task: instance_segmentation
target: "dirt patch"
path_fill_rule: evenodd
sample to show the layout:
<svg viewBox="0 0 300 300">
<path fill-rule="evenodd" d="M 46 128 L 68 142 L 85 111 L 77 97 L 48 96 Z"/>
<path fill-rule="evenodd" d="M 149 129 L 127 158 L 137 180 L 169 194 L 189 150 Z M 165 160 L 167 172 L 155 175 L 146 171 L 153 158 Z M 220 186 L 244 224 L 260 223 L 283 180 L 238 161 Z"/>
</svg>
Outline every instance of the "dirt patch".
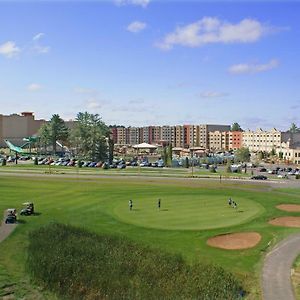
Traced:
<svg viewBox="0 0 300 300">
<path fill-rule="evenodd" d="M 230 250 L 235 250 L 246 249 L 251 248 L 255 246 L 259 243 L 261 239 L 261 235 L 259 233 L 255 232 L 240 232 L 242 233 L 238 233 L 226 234 L 217 236 L 210 238 L 207 240 L 207 244 L 213 247 L 225 249 Z"/>
<path fill-rule="evenodd" d="M 292 227 L 296 227 L 300 228 L 300 217 L 286 216 L 288 217 L 280 217 L 270 220 L 269 223 L 270 224 L 278 226 Z"/>
<path fill-rule="evenodd" d="M 280 204 L 282 205 L 277 205 L 276 208 L 277 208 L 284 211 L 293 212 L 300 212 L 300 205 L 294 204 Z"/>
<path fill-rule="evenodd" d="M 4 213 L 4 217 L 2 221 L 0 219 L 0 242 L 1 242 L 11 234 L 14 229 L 15 229 L 17 224 L 5 224 L 4 220 L 5 218 L 5 211 Z"/>
</svg>

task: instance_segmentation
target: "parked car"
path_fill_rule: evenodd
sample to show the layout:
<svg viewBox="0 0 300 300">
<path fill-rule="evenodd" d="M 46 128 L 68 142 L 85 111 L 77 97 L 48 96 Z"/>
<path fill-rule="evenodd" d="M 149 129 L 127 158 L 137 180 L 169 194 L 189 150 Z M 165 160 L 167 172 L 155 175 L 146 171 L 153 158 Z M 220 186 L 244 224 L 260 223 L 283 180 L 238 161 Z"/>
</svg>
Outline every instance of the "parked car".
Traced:
<svg viewBox="0 0 300 300">
<path fill-rule="evenodd" d="M 267 172 L 267 169 L 265 168 L 261 168 L 260 167 L 259 172 Z"/>
<path fill-rule="evenodd" d="M 286 174 L 280 174 L 276 177 L 284 179 L 288 179 L 288 175 Z"/>
<path fill-rule="evenodd" d="M 117 165 L 117 168 L 120 169 L 125 169 L 126 168 L 126 164 L 125 163 L 121 163 Z"/>
<path fill-rule="evenodd" d="M 267 180 L 267 177 L 263 175 L 255 175 L 257 176 L 252 176 L 251 179 L 258 180 Z"/>
</svg>

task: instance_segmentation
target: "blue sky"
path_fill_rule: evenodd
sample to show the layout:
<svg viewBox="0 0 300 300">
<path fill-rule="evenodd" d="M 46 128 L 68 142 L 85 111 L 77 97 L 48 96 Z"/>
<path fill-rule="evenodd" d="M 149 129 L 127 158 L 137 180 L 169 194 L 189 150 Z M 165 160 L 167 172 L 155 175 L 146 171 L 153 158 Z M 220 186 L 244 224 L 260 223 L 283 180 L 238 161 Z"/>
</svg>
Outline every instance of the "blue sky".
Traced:
<svg viewBox="0 0 300 300">
<path fill-rule="evenodd" d="M 19 1 L 13 2 L 0 1 L 0 97 L 1 113 L 6 114 L 24 111 L 34 111 L 37 118 L 50 118 L 52 114 L 59 113 L 64 119 L 73 119 L 80 110 L 100 114 L 106 123 L 136 126 L 215 123 L 230 124 L 236 120 L 245 128 L 255 129 L 259 127 L 287 129 L 292 121 L 300 125 L 300 19 L 300 2 L 292 1 L 279 2 L 189 1 L 124 0 L 108 1 Z"/>
</svg>

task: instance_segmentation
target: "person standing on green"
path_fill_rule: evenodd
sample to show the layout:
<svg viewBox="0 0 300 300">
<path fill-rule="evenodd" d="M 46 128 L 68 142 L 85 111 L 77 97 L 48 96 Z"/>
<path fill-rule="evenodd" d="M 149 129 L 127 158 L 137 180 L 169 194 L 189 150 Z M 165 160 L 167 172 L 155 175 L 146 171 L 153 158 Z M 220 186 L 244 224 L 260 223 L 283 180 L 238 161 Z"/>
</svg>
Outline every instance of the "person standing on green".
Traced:
<svg viewBox="0 0 300 300">
<path fill-rule="evenodd" d="M 133 206 L 133 202 L 130 198 L 129 203 L 129 208 L 131 212 Z"/>
<path fill-rule="evenodd" d="M 161 199 L 159 197 L 158 202 L 157 206 L 158 204 L 158 210 L 160 210 L 161 204 Z"/>
</svg>

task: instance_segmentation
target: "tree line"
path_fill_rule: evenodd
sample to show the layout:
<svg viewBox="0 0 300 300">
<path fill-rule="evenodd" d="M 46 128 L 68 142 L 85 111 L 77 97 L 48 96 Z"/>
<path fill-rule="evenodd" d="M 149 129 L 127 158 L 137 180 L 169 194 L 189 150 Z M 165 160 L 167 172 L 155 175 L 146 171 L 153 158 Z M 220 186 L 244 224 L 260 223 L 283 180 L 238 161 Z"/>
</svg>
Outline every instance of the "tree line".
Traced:
<svg viewBox="0 0 300 300">
<path fill-rule="evenodd" d="M 80 159 L 89 159 L 97 161 L 111 158 L 111 154 L 113 151 L 113 143 L 110 137 L 110 129 L 102 120 L 98 114 L 93 114 L 86 112 L 79 112 L 76 117 L 75 121 L 73 124 L 72 128 L 68 128 L 63 119 L 58 114 L 54 114 L 51 118 L 50 121 L 42 125 L 38 133 L 40 143 L 47 151 L 47 146 L 52 145 L 53 154 L 57 152 L 57 141 L 58 141 L 69 147 L 73 150 L 74 155 Z"/>
</svg>

